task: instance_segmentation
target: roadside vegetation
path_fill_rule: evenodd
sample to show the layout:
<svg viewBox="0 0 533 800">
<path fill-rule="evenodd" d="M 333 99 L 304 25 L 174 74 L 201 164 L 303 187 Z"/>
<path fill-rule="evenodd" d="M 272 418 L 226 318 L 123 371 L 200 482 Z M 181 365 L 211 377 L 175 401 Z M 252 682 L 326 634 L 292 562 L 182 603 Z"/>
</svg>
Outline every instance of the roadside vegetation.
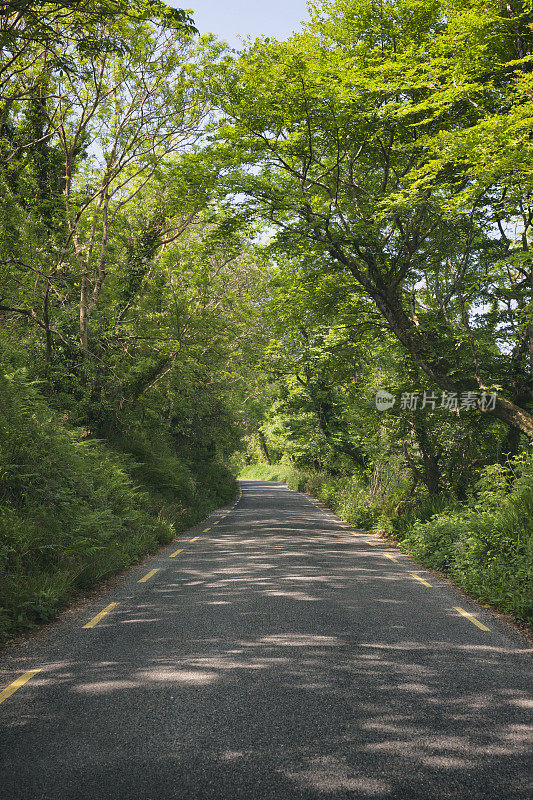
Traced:
<svg viewBox="0 0 533 800">
<path fill-rule="evenodd" d="M 226 461 L 241 439 L 232 407 L 233 375 L 241 339 L 246 335 L 252 294 L 246 295 L 256 270 L 248 224 L 223 204 L 216 190 L 216 174 L 196 146 L 213 107 L 197 75 L 218 57 L 219 44 L 198 41 L 187 15 L 157 2 L 15 3 L 0 10 L 0 556 L 0 641 L 51 617 L 66 602 L 114 572 L 128 567 L 236 495 L 236 484 Z"/>
<path fill-rule="evenodd" d="M 235 480 L 227 468 L 213 461 L 179 460 L 168 432 L 158 419 L 129 441 L 106 441 L 88 437 L 83 429 L 67 426 L 22 370 L 0 378 L 0 640 L 49 619 L 67 602 L 102 579 L 137 562 L 146 554 L 171 541 L 178 532 L 194 524 L 215 508 L 228 503 L 236 493 Z"/>
<path fill-rule="evenodd" d="M 310 22 L 285 42 L 262 38 L 233 53 L 213 36 L 199 36 L 189 15 L 155 0 L 76 2 L 11 1 L 0 8 L 0 638 L 49 618 L 72 596 L 138 559 L 233 496 L 236 473 L 279 481 L 316 495 L 353 524 L 390 535 L 422 563 L 445 571 L 472 595 L 522 619 L 531 619 L 533 439 L 533 175 L 530 150 L 533 133 L 533 10 L 527 0 L 447 2 L 344 0 L 310 4 Z"/>
</svg>

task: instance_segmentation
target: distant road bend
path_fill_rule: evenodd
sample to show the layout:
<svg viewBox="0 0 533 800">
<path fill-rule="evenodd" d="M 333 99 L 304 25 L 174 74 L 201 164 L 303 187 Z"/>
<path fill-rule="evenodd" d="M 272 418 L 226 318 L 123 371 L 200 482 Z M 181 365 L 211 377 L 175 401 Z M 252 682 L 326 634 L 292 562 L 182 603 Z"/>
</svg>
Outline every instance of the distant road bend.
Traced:
<svg viewBox="0 0 533 800">
<path fill-rule="evenodd" d="M 445 582 L 428 573 L 379 538 L 353 530 L 318 503 L 277 483 L 241 481 L 242 495 L 234 507 L 218 511 L 130 573 L 118 585 L 64 615 L 60 621 L 6 651 L 0 671 L 0 796 L 5 800 L 335 800 L 343 798 L 426 800 L 531 800 L 531 652 L 526 641 Z"/>
</svg>

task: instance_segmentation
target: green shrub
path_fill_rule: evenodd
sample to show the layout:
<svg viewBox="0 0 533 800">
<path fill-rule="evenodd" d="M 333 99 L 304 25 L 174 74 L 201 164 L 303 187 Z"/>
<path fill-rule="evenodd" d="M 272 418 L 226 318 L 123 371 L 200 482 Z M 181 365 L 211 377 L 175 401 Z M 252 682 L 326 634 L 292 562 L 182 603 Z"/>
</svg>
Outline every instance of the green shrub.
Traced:
<svg viewBox="0 0 533 800">
<path fill-rule="evenodd" d="M 484 469 L 469 504 L 460 511 L 450 514 L 438 514 L 427 522 L 415 524 L 402 543 L 406 551 L 425 564 L 444 570 L 471 595 L 521 619 L 529 620 L 533 618 L 533 457 L 522 456 L 507 466 L 493 465 Z"/>
<path fill-rule="evenodd" d="M 216 464 L 185 466 L 164 443 L 150 451 L 149 441 L 133 455 L 112 450 L 102 441 L 86 439 L 80 430 L 68 430 L 50 409 L 34 384 L 28 381 L 23 370 L 8 376 L 0 375 L 0 641 L 18 631 L 48 619 L 77 592 L 87 588 L 114 572 L 128 567 L 159 546 L 172 540 L 176 533 L 197 521 L 219 505 L 227 503 L 236 493 L 235 480 L 225 468 Z"/>
<path fill-rule="evenodd" d="M 284 483 L 290 488 L 296 491 L 303 491 L 305 483 L 307 479 L 307 475 L 292 465 L 280 463 L 282 464 L 268 465 L 264 464 L 256 465 L 249 465 L 244 467 L 239 474 L 239 478 L 280 482 Z"/>
</svg>

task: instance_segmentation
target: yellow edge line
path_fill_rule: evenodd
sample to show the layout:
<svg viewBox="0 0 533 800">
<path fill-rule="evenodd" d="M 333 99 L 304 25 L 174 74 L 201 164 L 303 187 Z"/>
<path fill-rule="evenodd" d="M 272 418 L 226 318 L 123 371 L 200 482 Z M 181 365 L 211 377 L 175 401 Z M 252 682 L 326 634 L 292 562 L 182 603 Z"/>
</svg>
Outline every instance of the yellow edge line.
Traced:
<svg viewBox="0 0 533 800">
<path fill-rule="evenodd" d="M 422 578 L 418 575 L 414 573 L 410 573 L 411 576 L 424 585 L 428 587 L 432 588 L 432 584 L 431 584 Z"/>
<path fill-rule="evenodd" d="M 459 612 L 462 616 L 466 618 L 475 625 L 482 630 L 486 631 L 490 631 L 490 629 L 482 623 L 477 620 L 474 616 L 462 608 L 460 607 L 454 607 L 455 610 Z"/>
<path fill-rule="evenodd" d="M 98 622 L 106 615 L 112 611 L 117 605 L 118 607 L 118 602 L 114 602 L 107 606 L 87 623 L 81 627 L 84 628 L 91 628 L 95 627 Z"/>
<path fill-rule="evenodd" d="M 351 532 L 351 535 L 356 536 L 358 536 L 361 535 L 355 532 Z"/>
<path fill-rule="evenodd" d="M 378 543 L 370 541 L 366 541 L 365 543 L 373 546 L 377 546 L 378 544 Z"/>
<path fill-rule="evenodd" d="M 197 536 L 193 538 L 188 541 L 192 542 L 196 541 L 199 537 Z"/>
<path fill-rule="evenodd" d="M 181 552 L 183 551 L 183 547 L 182 549 L 180 549 L 171 554 L 170 557 L 172 558 L 176 556 Z"/>
<path fill-rule="evenodd" d="M 15 680 L 6 687 L 0 692 L 0 704 L 3 702 L 34 676 L 36 674 L 40 672 L 41 668 L 28 671 Z"/>
<path fill-rule="evenodd" d="M 205 533 L 211 530 L 211 528 L 209 527 L 205 529 L 204 528 L 203 533 Z"/>
<path fill-rule="evenodd" d="M 140 583 L 145 582 L 158 572 L 160 568 L 155 568 L 157 569 L 153 569 L 149 572 L 142 578 L 138 581 Z"/>
<path fill-rule="evenodd" d="M 386 557 L 395 562 L 399 564 L 398 559 L 393 556 L 389 554 L 385 554 Z"/>
</svg>

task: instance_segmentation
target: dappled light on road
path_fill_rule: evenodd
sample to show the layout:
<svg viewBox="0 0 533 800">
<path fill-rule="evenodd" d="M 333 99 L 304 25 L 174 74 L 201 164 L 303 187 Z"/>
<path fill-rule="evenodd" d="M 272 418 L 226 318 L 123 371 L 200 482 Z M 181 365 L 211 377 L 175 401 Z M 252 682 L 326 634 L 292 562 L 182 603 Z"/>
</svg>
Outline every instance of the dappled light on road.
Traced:
<svg viewBox="0 0 533 800">
<path fill-rule="evenodd" d="M 49 658 L 26 692 L 26 701 L 4 706 L 10 725 L 2 730 L 10 799 L 53 798 L 52 785 L 67 786 L 61 798 L 103 800 L 110 784 L 117 789 L 116 797 L 281 800 L 332 798 L 437 798 L 515 800 L 529 796 L 524 781 L 531 742 L 530 714 L 525 643 L 507 638 L 503 631 L 482 632 L 452 611 L 458 601 L 453 589 L 431 577 L 435 587 L 427 590 L 409 577 L 414 565 L 393 564 L 382 556 L 391 549 L 384 541 L 372 548 L 310 506 L 304 497 L 273 484 L 244 484 L 244 497 L 239 509 L 164 568 L 162 555 L 153 582 L 139 587 L 132 578 L 115 608 L 64 658 Z M 37 772 L 19 761 L 18 753 L 32 753 L 40 765 L 39 780 L 47 789 L 37 796 Z M 58 747 L 67 740 L 73 757 L 57 757 Z"/>
</svg>

